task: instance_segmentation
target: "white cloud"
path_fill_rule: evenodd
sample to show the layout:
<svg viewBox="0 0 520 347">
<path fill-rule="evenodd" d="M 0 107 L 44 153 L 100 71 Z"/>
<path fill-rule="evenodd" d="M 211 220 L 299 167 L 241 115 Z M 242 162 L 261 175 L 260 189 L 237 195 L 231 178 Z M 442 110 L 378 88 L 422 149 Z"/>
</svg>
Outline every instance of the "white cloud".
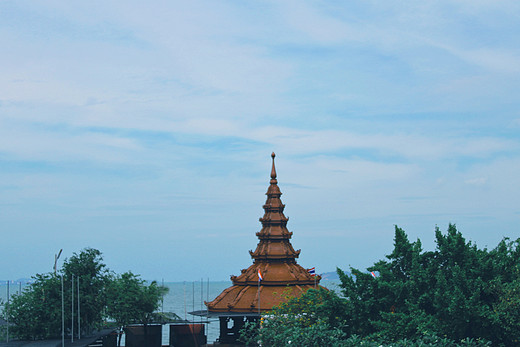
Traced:
<svg viewBox="0 0 520 347">
<path fill-rule="evenodd" d="M 473 178 L 465 180 L 465 183 L 468 184 L 472 185 L 481 186 L 485 184 L 486 184 L 488 179 L 485 177 L 475 177 L 477 178 Z"/>
<path fill-rule="evenodd" d="M 96 163 L 114 163 L 131 162 L 133 153 L 140 152 L 142 148 L 135 139 L 122 137 L 117 135 L 85 132 L 77 132 L 73 129 L 69 129 L 69 132 L 51 130 L 43 131 L 39 128 L 28 128 L 3 121 L 0 130 L 0 153 L 7 154 L 9 158 L 17 160 L 25 160 L 41 162 L 58 162 L 65 161 L 69 162 L 84 161 Z"/>
</svg>

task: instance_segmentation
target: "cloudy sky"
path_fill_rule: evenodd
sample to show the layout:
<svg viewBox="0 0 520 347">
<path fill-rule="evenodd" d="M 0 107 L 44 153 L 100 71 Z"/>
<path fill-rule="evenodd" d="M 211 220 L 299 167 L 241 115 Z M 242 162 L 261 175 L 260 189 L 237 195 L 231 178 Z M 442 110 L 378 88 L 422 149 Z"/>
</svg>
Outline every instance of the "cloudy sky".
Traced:
<svg viewBox="0 0 520 347">
<path fill-rule="evenodd" d="M 420 238 L 425 249 L 433 250 L 435 225 L 444 231 L 451 222 L 478 246 L 493 248 L 503 237 L 520 238 L 520 3 L 516 1 L 326 1 L 151 1 L 0 1 L 0 265 L 0 279 L 14 279 L 52 270 L 54 255 L 61 247 L 65 258 L 89 246 L 103 251 L 105 263 L 116 272 L 131 270 L 148 279 L 168 280 L 227 279 L 252 263 L 247 251 L 256 247 L 270 171 L 271 152 L 275 150 L 278 176 L 295 249 L 303 249 L 298 263 L 321 272 L 352 266 L 363 269 L 391 252 L 394 224 L 404 228 L 412 240 Z"/>
</svg>

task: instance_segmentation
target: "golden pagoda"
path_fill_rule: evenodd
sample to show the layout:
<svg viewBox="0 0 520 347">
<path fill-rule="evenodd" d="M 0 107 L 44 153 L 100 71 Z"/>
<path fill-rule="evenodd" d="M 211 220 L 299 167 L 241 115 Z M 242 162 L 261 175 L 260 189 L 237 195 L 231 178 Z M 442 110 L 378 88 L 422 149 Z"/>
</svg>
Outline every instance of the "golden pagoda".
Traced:
<svg viewBox="0 0 520 347">
<path fill-rule="evenodd" d="M 264 215 L 260 220 L 262 227 L 261 231 L 256 233 L 259 241 L 255 251 L 249 251 L 254 263 L 246 269 L 241 270 L 240 276 L 231 276 L 232 286 L 226 289 L 211 302 L 205 302 L 208 310 L 208 316 L 219 316 L 221 321 L 221 342 L 230 342 L 235 339 L 238 332 L 246 320 L 257 320 L 261 313 L 271 310 L 274 306 L 286 301 L 287 296 L 298 297 L 310 288 L 315 288 L 321 280 L 320 276 L 310 274 L 308 270 L 297 264 L 296 260 L 299 256 L 300 250 L 295 251 L 290 242 L 293 233 L 288 231 L 287 226 L 288 219 L 283 213 L 285 207 L 280 198 L 282 194 L 278 185 L 274 159 L 276 154 L 272 152 L 272 164 L 270 184 L 266 193 L 267 197 L 266 203 L 263 205 Z M 234 327 L 229 328 L 227 322 L 234 320 Z"/>
</svg>

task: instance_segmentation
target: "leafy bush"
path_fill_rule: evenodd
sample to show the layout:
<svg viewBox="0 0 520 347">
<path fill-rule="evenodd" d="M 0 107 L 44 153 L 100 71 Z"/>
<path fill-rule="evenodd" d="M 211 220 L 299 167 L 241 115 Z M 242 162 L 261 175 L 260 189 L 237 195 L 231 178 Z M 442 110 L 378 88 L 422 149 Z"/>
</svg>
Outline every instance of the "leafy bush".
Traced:
<svg viewBox="0 0 520 347">
<path fill-rule="evenodd" d="M 344 321 L 343 317 L 345 302 L 334 293 L 323 289 L 316 290 L 310 289 L 300 297 L 291 299 L 287 302 L 273 308 L 271 312 L 262 318 L 259 326 L 255 323 L 247 323 L 241 333 L 241 341 L 248 345 L 277 346 L 342 346 L 342 342 L 347 338 L 341 327 Z"/>
</svg>

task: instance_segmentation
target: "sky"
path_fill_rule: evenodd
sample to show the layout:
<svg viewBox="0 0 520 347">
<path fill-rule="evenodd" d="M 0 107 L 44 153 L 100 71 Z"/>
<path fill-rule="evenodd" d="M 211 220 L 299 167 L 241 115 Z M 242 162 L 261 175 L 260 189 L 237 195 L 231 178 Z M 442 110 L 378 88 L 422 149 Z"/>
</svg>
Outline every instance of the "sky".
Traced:
<svg viewBox="0 0 520 347">
<path fill-rule="evenodd" d="M 271 166 L 271 152 L 276 152 L 276 169 L 294 249 L 302 249 L 298 263 L 319 273 L 352 267 L 364 269 L 392 252 L 395 224 L 405 230 L 412 242 L 419 238 L 425 251 L 435 249 L 434 228 L 446 231 L 450 222 L 479 247 L 493 249 L 503 237 L 520 238 L 520 3 L 516 1 L 166 1 L 6 1 L 0 3 L 0 279 L 16 279 L 52 271 L 55 253 L 64 249 L 60 262 L 87 247 L 100 250 L 108 267 L 118 273 L 131 270 L 144 278 L 169 281 L 225 280 L 252 264 L 248 251 L 256 248 Z"/>
</svg>

